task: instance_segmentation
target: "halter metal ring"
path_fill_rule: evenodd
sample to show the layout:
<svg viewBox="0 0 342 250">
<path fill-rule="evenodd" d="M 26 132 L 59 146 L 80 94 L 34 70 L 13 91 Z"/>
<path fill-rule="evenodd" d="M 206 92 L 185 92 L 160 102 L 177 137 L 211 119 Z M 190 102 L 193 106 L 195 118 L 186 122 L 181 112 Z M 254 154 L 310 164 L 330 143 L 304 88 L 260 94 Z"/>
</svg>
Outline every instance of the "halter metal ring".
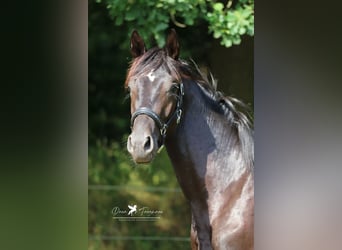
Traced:
<svg viewBox="0 0 342 250">
<path fill-rule="evenodd" d="M 164 137 L 166 134 L 168 126 L 165 124 L 164 125 L 160 130 L 161 135 Z"/>
</svg>

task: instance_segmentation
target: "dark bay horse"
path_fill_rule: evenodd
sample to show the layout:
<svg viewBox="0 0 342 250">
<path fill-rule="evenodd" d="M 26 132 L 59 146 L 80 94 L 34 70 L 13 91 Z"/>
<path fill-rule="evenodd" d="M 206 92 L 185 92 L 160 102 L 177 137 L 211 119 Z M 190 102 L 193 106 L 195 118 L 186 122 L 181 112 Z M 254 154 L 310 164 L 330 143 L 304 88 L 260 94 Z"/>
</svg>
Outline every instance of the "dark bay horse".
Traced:
<svg viewBox="0 0 342 250">
<path fill-rule="evenodd" d="M 167 38 L 165 48 L 154 48 L 146 50 L 144 42 L 135 30 L 131 35 L 131 51 L 133 58 L 132 64 L 128 72 L 125 87 L 130 91 L 131 103 L 131 122 L 132 132 L 128 138 L 127 149 L 136 163 L 149 163 L 155 156 L 159 148 L 165 145 L 179 183 L 185 196 L 190 204 L 192 214 L 191 237 L 191 249 L 219 249 L 242 250 L 253 249 L 254 201 L 254 181 L 253 177 L 254 151 L 253 132 L 251 122 L 237 107 L 241 104 L 238 100 L 228 97 L 224 97 L 209 80 L 204 77 L 197 68 L 179 59 L 179 45 L 175 31 L 171 30 Z"/>
</svg>

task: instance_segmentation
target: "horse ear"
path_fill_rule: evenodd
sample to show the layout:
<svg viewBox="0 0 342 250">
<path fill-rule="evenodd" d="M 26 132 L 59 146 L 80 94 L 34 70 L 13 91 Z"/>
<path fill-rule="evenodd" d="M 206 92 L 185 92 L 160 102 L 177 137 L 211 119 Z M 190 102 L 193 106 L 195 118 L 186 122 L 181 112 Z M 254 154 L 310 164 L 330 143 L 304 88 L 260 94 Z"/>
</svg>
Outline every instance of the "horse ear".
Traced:
<svg viewBox="0 0 342 250">
<path fill-rule="evenodd" d="M 140 36 L 138 32 L 135 29 L 132 33 L 131 37 L 130 46 L 131 53 L 133 58 L 135 58 L 145 53 L 146 51 L 146 49 L 145 44 L 143 40 Z"/>
<path fill-rule="evenodd" d="M 168 35 L 166 43 L 166 50 L 168 55 L 172 58 L 176 60 L 178 59 L 179 55 L 179 50 L 180 52 L 179 45 L 179 44 L 176 32 L 174 29 L 171 29 L 170 33 Z"/>
</svg>

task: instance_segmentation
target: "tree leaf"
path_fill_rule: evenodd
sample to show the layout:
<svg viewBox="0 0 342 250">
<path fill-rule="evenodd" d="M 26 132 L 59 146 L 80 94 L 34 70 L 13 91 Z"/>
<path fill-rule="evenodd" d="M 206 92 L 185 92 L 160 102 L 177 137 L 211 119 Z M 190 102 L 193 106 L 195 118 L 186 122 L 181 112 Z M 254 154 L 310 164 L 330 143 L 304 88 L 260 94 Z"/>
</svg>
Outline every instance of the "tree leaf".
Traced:
<svg viewBox="0 0 342 250">
<path fill-rule="evenodd" d="M 217 11 L 222 11 L 224 6 L 222 3 L 216 3 L 213 5 L 213 9 Z"/>
</svg>

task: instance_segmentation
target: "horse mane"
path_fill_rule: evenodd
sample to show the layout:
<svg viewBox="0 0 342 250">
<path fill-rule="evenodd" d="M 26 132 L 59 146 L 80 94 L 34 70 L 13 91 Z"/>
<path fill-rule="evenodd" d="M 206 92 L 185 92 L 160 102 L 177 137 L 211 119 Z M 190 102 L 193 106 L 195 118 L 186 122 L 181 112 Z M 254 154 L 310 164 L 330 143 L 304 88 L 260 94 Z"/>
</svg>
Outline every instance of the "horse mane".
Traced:
<svg viewBox="0 0 342 250">
<path fill-rule="evenodd" d="M 193 60 L 191 59 L 192 65 L 185 61 L 181 61 L 182 66 L 181 67 L 182 72 L 186 67 L 187 77 L 195 80 L 197 84 L 201 86 L 206 95 L 213 100 L 217 107 L 221 109 L 223 113 L 233 124 L 238 125 L 240 124 L 247 127 L 247 128 L 252 129 L 253 125 L 252 119 L 250 113 L 250 108 L 244 103 L 238 99 L 230 96 L 226 96 L 221 92 L 217 90 L 217 81 L 210 72 L 207 76 L 204 74 Z"/>
<path fill-rule="evenodd" d="M 239 141 L 240 142 L 242 151 L 249 166 L 253 169 L 254 161 L 254 154 L 253 131 L 253 121 L 250 107 L 241 101 L 236 98 L 230 96 L 226 96 L 221 92 L 217 90 L 217 81 L 210 72 L 207 76 L 204 74 L 192 59 L 190 64 L 186 61 L 180 60 L 180 69 L 182 73 L 186 72 L 186 78 L 194 79 L 196 83 L 200 86 L 205 95 L 211 100 L 210 102 L 215 110 L 222 114 L 231 125 L 236 128 Z"/>
<path fill-rule="evenodd" d="M 201 71 L 195 62 L 191 59 L 191 64 L 183 59 L 175 60 L 168 56 L 166 50 L 156 47 L 149 50 L 139 57 L 136 58 L 132 61 L 127 74 L 125 85 L 127 89 L 129 80 L 139 74 L 145 74 L 152 70 L 155 70 L 163 66 L 176 80 L 180 81 L 186 79 L 197 83 L 201 88 L 214 110 L 222 114 L 226 119 L 237 131 L 237 135 L 240 142 L 242 151 L 248 163 L 251 167 L 254 165 L 254 145 L 252 137 L 253 135 L 253 125 L 252 118 L 250 114 L 250 108 L 240 100 L 230 96 L 226 96 L 221 92 L 217 90 L 217 82 L 214 78 L 211 73 L 207 76 Z"/>
</svg>

